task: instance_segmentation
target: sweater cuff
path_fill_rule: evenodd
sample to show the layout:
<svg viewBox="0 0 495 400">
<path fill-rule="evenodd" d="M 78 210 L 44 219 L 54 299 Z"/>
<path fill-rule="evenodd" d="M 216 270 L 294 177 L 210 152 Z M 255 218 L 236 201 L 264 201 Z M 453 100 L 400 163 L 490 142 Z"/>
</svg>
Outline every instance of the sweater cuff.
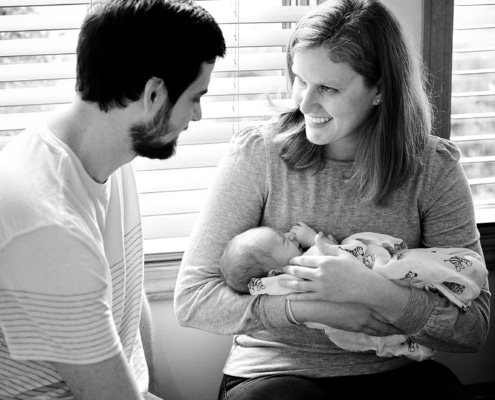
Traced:
<svg viewBox="0 0 495 400">
<path fill-rule="evenodd" d="M 276 328 L 293 326 L 287 318 L 285 310 L 285 300 L 286 296 L 266 295 L 262 295 L 260 301 L 260 317 L 261 321 L 265 328 Z"/>
<path fill-rule="evenodd" d="M 426 325 L 433 312 L 435 304 L 434 294 L 428 291 L 411 288 L 411 294 L 408 303 L 396 321 L 390 321 L 393 325 L 409 335 L 415 335 Z"/>
</svg>

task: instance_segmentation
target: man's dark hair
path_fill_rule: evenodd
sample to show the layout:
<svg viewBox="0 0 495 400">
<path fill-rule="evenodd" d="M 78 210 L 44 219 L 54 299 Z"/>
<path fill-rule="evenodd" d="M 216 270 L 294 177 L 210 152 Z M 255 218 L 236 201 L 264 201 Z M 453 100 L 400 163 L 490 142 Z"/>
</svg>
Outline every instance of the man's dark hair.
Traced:
<svg viewBox="0 0 495 400">
<path fill-rule="evenodd" d="M 100 4 L 85 18 L 79 36 L 77 48 L 77 77 L 76 88 L 84 101 L 96 102 L 103 111 L 116 107 L 124 107 L 131 101 L 137 101 L 142 94 L 146 83 L 152 76 L 163 79 L 168 92 L 169 100 L 173 105 L 181 95 L 199 75 L 201 66 L 205 62 L 214 63 L 217 57 L 224 57 L 226 49 L 224 38 L 218 25 L 208 12 L 191 0 L 108 0 Z"/>
</svg>

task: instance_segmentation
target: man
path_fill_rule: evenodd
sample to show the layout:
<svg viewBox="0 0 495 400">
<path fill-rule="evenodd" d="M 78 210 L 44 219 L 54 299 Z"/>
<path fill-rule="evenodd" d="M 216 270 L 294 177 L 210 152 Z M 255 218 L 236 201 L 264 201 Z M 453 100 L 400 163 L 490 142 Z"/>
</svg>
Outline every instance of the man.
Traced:
<svg viewBox="0 0 495 400">
<path fill-rule="evenodd" d="M 45 123 L 28 129 L 10 141 L 0 155 L 0 399 L 35 399 L 46 398 L 94 400 L 116 399 L 121 400 L 148 398 L 148 370 L 142 344 L 149 342 L 149 329 L 140 332 L 140 324 L 147 327 L 148 309 L 143 290 L 143 262 L 140 214 L 133 172 L 129 162 L 137 156 L 165 159 L 173 155 L 178 137 L 191 120 L 201 120 L 200 98 L 206 93 L 216 58 L 225 55 L 225 42 L 218 25 L 206 11 L 191 1 L 141 0 L 108 0 L 88 15 L 82 25 L 77 48 L 77 71 L 76 96 L 69 106 L 50 116 Z"/>
</svg>

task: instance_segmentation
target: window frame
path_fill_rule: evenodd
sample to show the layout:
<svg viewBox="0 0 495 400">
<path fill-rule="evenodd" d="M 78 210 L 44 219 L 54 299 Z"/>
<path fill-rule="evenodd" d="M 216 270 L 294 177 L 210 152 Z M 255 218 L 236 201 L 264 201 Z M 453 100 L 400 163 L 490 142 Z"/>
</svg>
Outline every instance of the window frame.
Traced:
<svg viewBox="0 0 495 400">
<path fill-rule="evenodd" d="M 438 136 L 449 139 L 450 135 L 451 104 L 452 88 L 451 80 L 452 76 L 453 29 L 454 23 L 454 0 L 423 0 L 423 62 L 431 77 L 430 85 L 433 95 L 433 101 L 436 111 L 436 127 Z M 489 270 L 495 270 L 495 222 L 477 223 L 486 264 Z"/>
</svg>

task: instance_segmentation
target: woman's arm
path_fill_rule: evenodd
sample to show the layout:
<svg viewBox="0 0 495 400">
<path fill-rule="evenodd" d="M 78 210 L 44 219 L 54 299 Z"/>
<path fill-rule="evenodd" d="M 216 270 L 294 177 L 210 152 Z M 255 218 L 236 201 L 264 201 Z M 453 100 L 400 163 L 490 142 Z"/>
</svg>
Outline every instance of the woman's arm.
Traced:
<svg viewBox="0 0 495 400">
<path fill-rule="evenodd" d="M 453 143 L 439 138 L 435 159 L 430 172 L 429 186 L 422 205 L 422 235 L 424 247 L 457 247 L 468 248 L 483 256 L 474 214 L 474 208 L 470 188 L 460 162 L 460 153 Z M 418 290 L 414 293 L 403 314 L 394 324 L 413 334 L 413 339 L 418 342 L 443 351 L 460 352 L 471 352 L 480 350 L 487 336 L 490 309 L 489 302 L 488 280 L 486 280 L 479 297 L 472 302 L 469 310 L 465 312 L 441 295 Z M 423 314 L 412 311 L 422 307 L 426 310 Z"/>
<path fill-rule="evenodd" d="M 228 152 L 219 166 L 216 178 L 209 188 L 209 195 L 192 232 L 188 249 L 185 253 L 179 274 L 175 294 L 175 310 L 179 323 L 186 326 L 222 334 L 233 334 L 253 332 L 276 326 L 286 326 L 290 325 L 285 316 L 284 299 L 279 296 L 260 296 L 240 295 L 227 287 L 218 267 L 218 261 L 228 241 L 236 235 L 248 229 L 259 225 L 266 197 L 266 154 L 264 140 L 259 131 L 251 129 L 239 133 L 233 139 Z"/>
<path fill-rule="evenodd" d="M 291 300 L 323 300 L 328 302 L 326 309 L 322 306 L 314 309 L 310 316 L 301 316 L 303 322 L 315 322 L 324 323 L 338 329 L 359 331 L 377 336 L 389 335 L 391 331 L 399 332 L 391 326 L 391 322 L 397 320 L 405 308 L 411 295 L 411 289 L 394 283 L 374 271 L 367 268 L 350 253 L 331 245 L 330 249 L 336 253 L 326 252 L 327 256 L 318 256 L 306 255 L 296 257 L 291 260 L 292 265 L 284 267 L 283 271 L 304 280 L 281 280 L 280 285 L 301 292 L 290 296 Z M 348 308 L 352 306 L 351 310 L 362 309 L 363 313 L 362 329 L 348 329 L 349 321 L 334 319 L 335 306 Z M 368 333 L 371 329 L 375 333 Z"/>
<path fill-rule="evenodd" d="M 292 301 L 291 299 L 290 304 L 292 314 L 296 321 L 300 323 L 307 322 L 317 322 L 338 329 L 353 332 L 359 332 L 374 336 L 386 336 L 400 334 L 404 333 L 384 319 L 381 315 L 377 313 L 370 308 L 356 303 L 331 303 L 324 301 Z"/>
<path fill-rule="evenodd" d="M 271 328 L 291 326 L 285 311 L 285 296 L 254 296 L 238 294 L 227 287 L 218 267 L 218 262 L 226 244 L 234 236 L 248 229 L 258 225 L 262 217 L 267 192 L 266 177 L 271 172 L 266 169 L 266 151 L 263 137 L 256 131 L 244 131 L 234 137 L 229 151 L 219 167 L 216 179 L 209 188 L 209 195 L 191 235 L 191 240 L 182 262 L 176 287 L 174 303 L 178 320 L 181 325 L 221 334 L 235 334 L 248 333 Z M 373 325 L 374 321 L 367 307 L 345 307 L 341 305 L 325 313 L 325 322 L 330 316 L 336 325 L 351 325 L 352 330 L 359 330 L 365 320 L 368 325 Z M 296 307 L 310 317 L 314 312 L 310 303 Z"/>
</svg>

